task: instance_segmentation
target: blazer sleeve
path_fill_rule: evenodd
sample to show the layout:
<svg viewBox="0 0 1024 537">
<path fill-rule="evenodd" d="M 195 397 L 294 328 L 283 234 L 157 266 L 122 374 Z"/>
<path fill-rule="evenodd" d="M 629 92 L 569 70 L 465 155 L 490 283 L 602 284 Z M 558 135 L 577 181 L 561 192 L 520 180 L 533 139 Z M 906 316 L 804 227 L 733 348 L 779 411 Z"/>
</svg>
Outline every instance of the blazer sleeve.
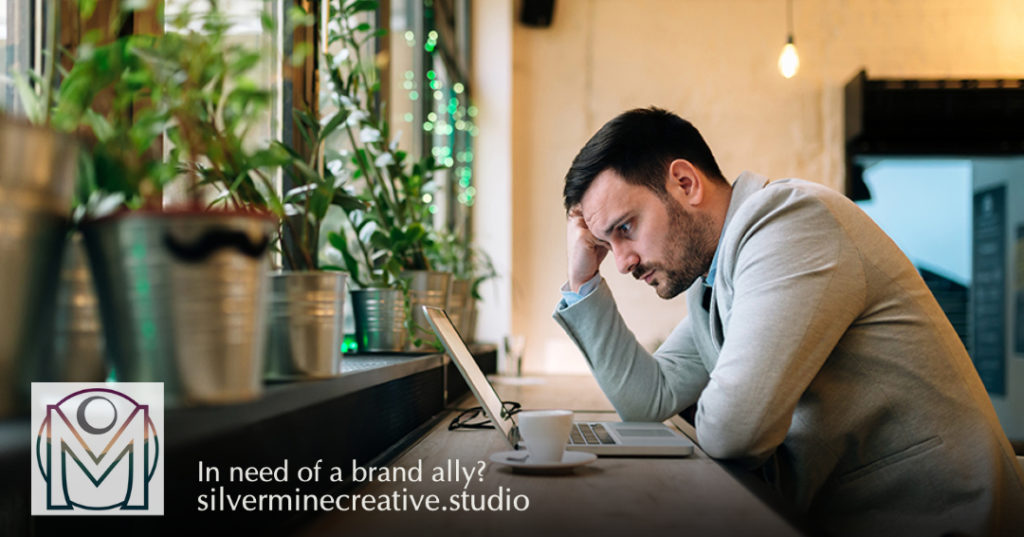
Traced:
<svg viewBox="0 0 1024 537">
<path fill-rule="evenodd" d="M 582 351 L 600 386 L 624 421 L 661 421 L 674 415 L 696 402 L 708 379 L 708 373 L 694 345 L 688 316 L 681 322 L 653 355 L 644 349 L 622 319 L 606 282 L 602 281 L 597 289 L 572 306 L 556 310 L 553 317 Z"/>
<path fill-rule="evenodd" d="M 727 318 L 723 319 L 724 343 L 708 384 L 699 400 L 695 423 L 700 446 L 711 456 L 721 458 L 742 458 L 755 464 L 768 457 L 785 440 L 797 404 L 839 341 L 863 308 L 865 300 L 865 283 L 861 257 L 845 231 L 830 202 L 800 191 L 783 191 L 780 195 L 763 192 L 757 195 L 786 197 L 761 204 L 748 202 L 754 213 L 747 209 L 725 242 L 732 251 L 723 251 L 723 258 L 732 261 L 719 267 L 719 277 L 731 286 L 732 302 Z"/>
</svg>

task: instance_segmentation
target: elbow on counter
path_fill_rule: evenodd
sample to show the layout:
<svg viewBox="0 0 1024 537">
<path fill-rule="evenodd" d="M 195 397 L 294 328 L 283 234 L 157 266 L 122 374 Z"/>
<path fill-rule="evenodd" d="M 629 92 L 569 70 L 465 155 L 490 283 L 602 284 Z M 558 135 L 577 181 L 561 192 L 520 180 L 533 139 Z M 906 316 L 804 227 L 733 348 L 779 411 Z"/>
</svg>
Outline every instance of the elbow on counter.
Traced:
<svg viewBox="0 0 1024 537">
<path fill-rule="evenodd" d="M 675 401 L 667 401 L 659 398 L 651 399 L 638 397 L 626 398 L 612 398 L 613 405 L 622 421 L 629 422 L 660 422 L 670 419 L 684 409 Z"/>
<path fill-rule="evenodd" d="M 768 447 L 763 440 L 751 429 L 728 424 L 718 425 L 709 424 L 698 416 L 696 427 L 698 445 L 709 456 L 716 459 L 727 459 L 744 461 L 744 466 L 755 467 L 769 457 L 774 450 L 775 446 Z"/>
<path fill-rule="evenodd" d="M 628 422 L 661 422 L 670 418 L 675 414 L 670 412 L 666 415 L 657 409 L 639 407 L 614 405 L 621 421 Z"/>
</svg>

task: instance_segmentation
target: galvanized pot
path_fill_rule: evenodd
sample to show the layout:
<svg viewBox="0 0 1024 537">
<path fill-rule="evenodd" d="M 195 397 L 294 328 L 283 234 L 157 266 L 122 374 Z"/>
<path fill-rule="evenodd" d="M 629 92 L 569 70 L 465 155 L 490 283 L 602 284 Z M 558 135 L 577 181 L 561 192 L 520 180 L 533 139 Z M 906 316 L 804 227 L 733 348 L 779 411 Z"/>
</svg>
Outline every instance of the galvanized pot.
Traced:
<svg viewBox="0 0 1024 537">
<path fill-rule="evenodd" d="M 72 136 L 55 132 L 44 127 L 32 125 L 0 115 L 0 186 L 5 192 L 1 199 L 6 202 L 19 193 L 38 194 L 42 196 L 32 208 L 42 208 L 47 212 L 65 217 L 70 215 L 78 148 L 78 143 Z"/>
<path fill-rule="evenodd" d="M 477 301 L 471 298 L 468 309 L 464 317 L 465 325 L 464 337 L 467 342 L 476 342 L 475 335 L 476 331 L 478 314 Z"/>
<path fill-rule="evenodd" d="M 0 310 L 0 419 L 26 411 L 31 381 L 56 380 L 47 356 L 46 342 L 52 335 L 57 283 L 69 220 L 71 191 L 74 178 L 77 144 L 70 137 L 0 116 L 0 302 L 3 306 Z"/>
<path fill-rule="evenodd" d="M 83 229 L 98 294 L 108 355 L 118 381 L 163 381 L 168 405 L 216 404 L 249 400 L 261 394 L 265 338 L 264 321 L 269 265 L 267 253 L 275 222 L 269 217 L 247 213 L 182 211 L 122 213 L 84 225 Z"/>
<path fill-rule="evenodd" d="M 75 233 L 67 243 L 58 290 L 55 333 L 53 339 L 52 358 L 54 362 L 54 372 L 58 380 L 68 382 L 101 382 L 107 378 L 102 329 L 96 293 L 81 234 Z"/>
<path fill-rule="evenodd" d="M 407 340 L 405 295 L 400 289 L 382 288 L 373 288 L 369 289 L 355 289 L 350 292 L 355 323 L 355 335 L 359 351 L 363 353 L 378 352 L 400 352 L 405 349 Z"/>
<path fill-rule="evenodd" d="M 332 271 L 289 271 L 272 274 L 270 278 L 271 288 L 267 328 L 268 334 L 265 378 L 269 380 L 286 380 L 300 378 L 324 378 L 339 375 L 341 368 L 346 274 Z"/>
<path fill-rule="evenodd" d="M 449 290 L 452 274 L 448 272 L 417 270 L 403 272 L 402 277 L 407 283 L 413 322 L 412 332 L 414 338 L 420 340 L 420 345 L 416 345 L 414 341 L 410 341 L 408 351 L 427 352 L 434 351 L 440 348 L 436 336 L 431 328 L 426 316 L 422 309 L 424 305 L 445 309 L 448 305 Z"/>
<path fill-rule="evenodd" d="M 446 310 L 450 319 L 457 329 L 464 340 L 469 341 L 471 336 L 466 332 L 466 326 L 468 323 L 469 309 L 473 300 L 471 293 L 471 280 L 465 279 L 453 278 L 451 282 L 447 306 Z"/>
</svg>

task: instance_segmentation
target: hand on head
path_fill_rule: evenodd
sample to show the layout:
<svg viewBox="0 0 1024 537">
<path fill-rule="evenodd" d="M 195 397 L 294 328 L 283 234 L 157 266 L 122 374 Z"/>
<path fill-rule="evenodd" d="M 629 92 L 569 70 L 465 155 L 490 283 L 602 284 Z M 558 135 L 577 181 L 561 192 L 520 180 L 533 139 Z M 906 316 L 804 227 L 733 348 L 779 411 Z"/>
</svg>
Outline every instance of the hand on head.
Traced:
<svg viewBox="0 0 1024 537">
<path fill-rule="evenodd" d="M 600 264 L 609 251 L 608 245 L 594 236 L 589 230 L 583 217 L 581 206 L 577 205 L 569 209 L 567 223 L 568 279 L 570 289 L 575 292 L 579 290 L 580 286 L 595 276 L 598 272 Z"/>
</svg>

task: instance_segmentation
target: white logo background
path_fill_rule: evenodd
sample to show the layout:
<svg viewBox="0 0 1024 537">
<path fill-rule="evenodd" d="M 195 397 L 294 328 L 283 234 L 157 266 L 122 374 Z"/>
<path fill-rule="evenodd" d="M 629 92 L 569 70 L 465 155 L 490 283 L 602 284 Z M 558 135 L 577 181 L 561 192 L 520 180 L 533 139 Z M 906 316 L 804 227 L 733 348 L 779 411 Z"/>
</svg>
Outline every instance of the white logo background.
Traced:
<svg viewBox="0 0 1024 537">
<path fill-rule="evenodd" d="M 31 448 L 32 457 L 32 515 L 162 515 L 164 504 L 164 404 L 162 383 L 32 383 Z M 58 405 L 60 412 L 50 410 L 50 405 Z M 48 436 L 53 438 L 48 450 Z"/>
</svg>

